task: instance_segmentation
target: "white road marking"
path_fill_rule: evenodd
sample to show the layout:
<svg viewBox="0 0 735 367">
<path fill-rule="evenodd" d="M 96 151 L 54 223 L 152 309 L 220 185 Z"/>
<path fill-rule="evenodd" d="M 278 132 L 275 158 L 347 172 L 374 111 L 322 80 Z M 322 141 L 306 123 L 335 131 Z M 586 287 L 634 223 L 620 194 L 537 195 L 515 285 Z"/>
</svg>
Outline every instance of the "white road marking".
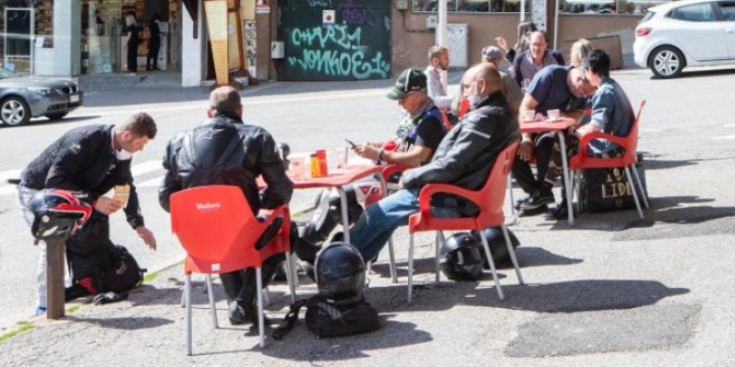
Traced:
<svg viewBox="0 0 735 367">
<path fill-rule="evenodd" d="M 13 170 L 9 170 L 1 172 L 0 173 L 0 183 L 6 183 L 7 179 L 18 178 L 20 178 L 20 175 L 22 171 L 22 169 L 11 169 Z"/>
<path fill-rule="evenodd" d="M 162 168 L 162 164 L 161 160 L 151 160 L 138 164 L 134 164 L 131 168 L 132 175 L 135 176 L 144 174 L 158 170 Z"/>
<path fill-rule="evenodd" d="M 727 125 L 722 125 L 722 127 L 727 128 L 735 128 L 735 124 L 725 124 Z"/>
<path fill-rule="evenodd" d="M 136 188 L 149 187 L 155 187 L 159 186 L 162 181 L 164 176 L 158 176 L 158 177 L 144 181 L 140 183 L 135 184 Z"/>
<path fill-rule="evenodd" d="M 735 135 L 731 135 L 729 136 L 713 137 L 714 140 L 730 140 L 735 139 Z"/>
</svg>

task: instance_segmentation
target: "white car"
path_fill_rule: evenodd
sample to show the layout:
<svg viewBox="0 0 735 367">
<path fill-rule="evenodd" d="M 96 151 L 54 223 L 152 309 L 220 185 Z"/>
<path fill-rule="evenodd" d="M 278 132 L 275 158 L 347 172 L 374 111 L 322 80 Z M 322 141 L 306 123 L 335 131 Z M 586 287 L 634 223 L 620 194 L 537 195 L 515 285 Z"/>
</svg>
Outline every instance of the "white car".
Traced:
<svg viewBox="0 0 735 367">
<path fill-rule="evenodd" d="M 662 78 L 677 77 L 686 66 L 711 66 L 727 64 L 735 64 L 735 0 L 684 0 L 664 4 L 649 8 L 647 13 L 636 28 L 636 39 L 634 43 L 634 55 L 636 64 L 642 67 L 649 67 L 656 76 Z"/>
</svg>

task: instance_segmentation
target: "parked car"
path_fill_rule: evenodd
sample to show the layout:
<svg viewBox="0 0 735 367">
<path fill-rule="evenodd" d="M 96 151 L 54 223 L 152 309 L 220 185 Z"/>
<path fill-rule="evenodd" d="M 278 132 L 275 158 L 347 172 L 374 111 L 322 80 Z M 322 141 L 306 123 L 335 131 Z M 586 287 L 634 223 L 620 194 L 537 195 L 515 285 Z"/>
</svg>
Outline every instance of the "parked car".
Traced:
<svg viewBox="0 0 735 367">
<path fill-rule="evenodd" d="M 679 76 L 686 66 L 711 66 L 729 64 L 735 64 L 735 0 L 682 0 L 668 3 L 649 8 L 647 13 L 636 28 L 636 39 L 634 43 L 635 63 L 642 67 L 649 67 L 658 78 L 669 78 Z"/>
<path fill-rule="evenodd" d="M 20 77 L 6 69 L 0 67 L 0 121 L 4 124 L 14 126 L 27 123 L 32 117 L 45 116 L 52 120 L 61 119 L 73 110 L 82 105 L 83 94 L 79 89 L 76 83 L 64 80 L 49 80 L 32 77 Z"/>
</svg>

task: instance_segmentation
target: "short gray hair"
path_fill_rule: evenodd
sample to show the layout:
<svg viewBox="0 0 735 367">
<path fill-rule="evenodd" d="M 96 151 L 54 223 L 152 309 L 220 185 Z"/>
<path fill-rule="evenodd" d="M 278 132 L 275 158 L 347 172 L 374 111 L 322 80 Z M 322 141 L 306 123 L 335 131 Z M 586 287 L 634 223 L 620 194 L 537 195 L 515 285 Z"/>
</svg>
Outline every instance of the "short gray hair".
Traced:
<svg viewBox="0 0 735 367">
<path fill-rule="evenodd" d="M 236 114 L 241 106 L 241 98 L 238 91 L 234 88 L 230 86 L 223 86 L 217 88 L 210 93 L 209 103 L 210 105 L 210 109 L 214 110 L 220 113 Z"/>
</svg>

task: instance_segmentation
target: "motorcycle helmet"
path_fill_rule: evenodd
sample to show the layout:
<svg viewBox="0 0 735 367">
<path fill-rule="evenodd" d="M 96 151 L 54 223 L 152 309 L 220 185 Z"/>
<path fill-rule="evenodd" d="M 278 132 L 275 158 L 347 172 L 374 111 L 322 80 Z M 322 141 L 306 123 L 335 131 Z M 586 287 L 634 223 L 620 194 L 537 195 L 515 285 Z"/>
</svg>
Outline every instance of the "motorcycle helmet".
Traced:
<svg viewBox="0 0 735 367">
<path fill-rule="evenodd" d="M 502 230 L 500 227 L 488 227 L 482 232 L 485 237 L 486 238 L 495 263 L 499 266 L 506 266 L 512 263 L 506 246 Z M 517 237 L 508 229 L 509 238 L 514 249 L 521 245 Z M 482 247 L 480 232 L 472 230 L 471 233 Z M 482 251 L 483 261 L 485 268 L 489 267 L 486 260 L 484 251 Z"/>
<path fill-rule="evenodd" d="M 353 245 L 343 242 L 334 242 L 324 247 L 317 255 L 315 266 L 316 280 L 319 292 L 329 302 L 340 305 L 353 303 L 363 299 L 363 289 L 365 285 L 366 271 L 365 263 L 359 251 Z"/>
<path fill-rule="evenodd" d="M 89 205 L 82 203 L 70 191 L 55 189 L 48 189 L 40 191 L 33 196 L 30 203 L 30 208 L 34 216 L 34 220 L 32 224 L 32 234 L 35 238 L 44 240 L 61 238 L 70 236 L 77 228 L 85 223 L 92 213 L 92 209 Z"/>
<path fill-rule="evenodd" d="M 476 238 L 465 232 L 456 233 L 445 240 L 440 255 L 440 268 L 446 277 L 453 280 L 464 281 L 472 281 L 480 279 L 483 274 L 483 265 L 482 247 Z"/>
</svg>

